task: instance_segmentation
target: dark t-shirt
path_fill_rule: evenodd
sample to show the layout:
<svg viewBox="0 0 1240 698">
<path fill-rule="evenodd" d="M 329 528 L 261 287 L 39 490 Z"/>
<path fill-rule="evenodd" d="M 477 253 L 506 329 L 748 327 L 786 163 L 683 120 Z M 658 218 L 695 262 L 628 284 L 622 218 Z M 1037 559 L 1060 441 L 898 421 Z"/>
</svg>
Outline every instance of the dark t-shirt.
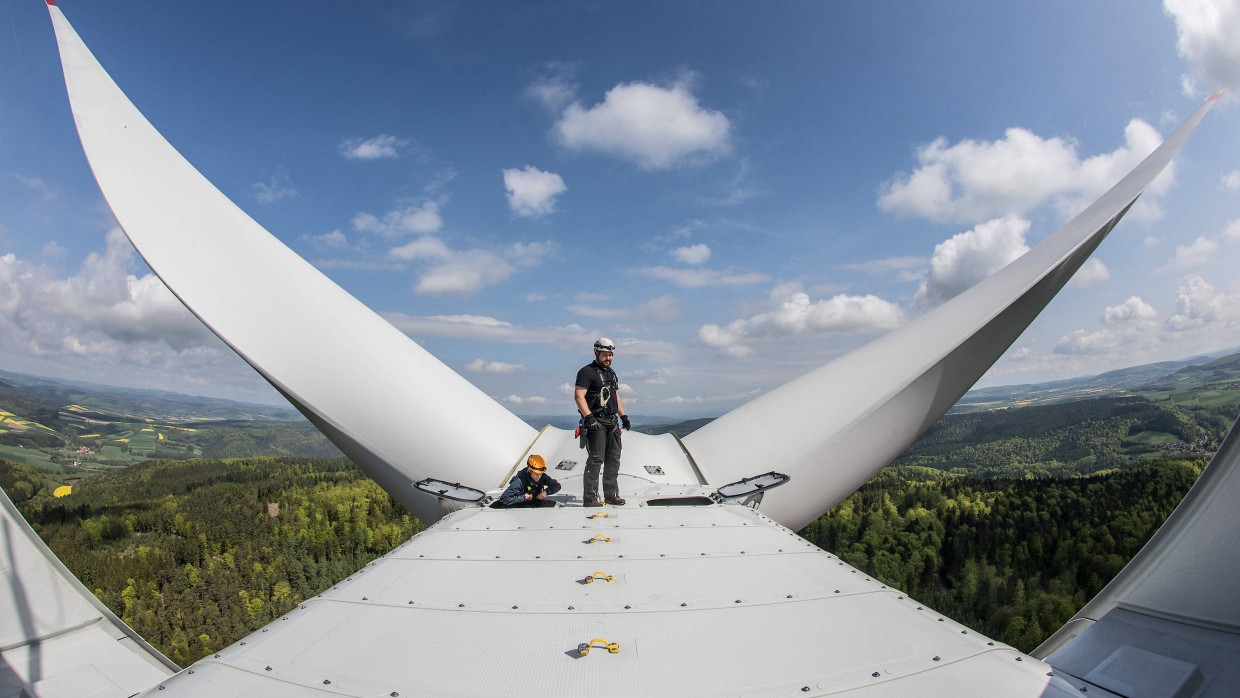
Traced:
<svg viewBox="0 0 1240 698">
<path fill-rule="evenodd" d="M 576 387 L 586 388 L 585 398 L 587 405 L 596 417 L 609 418 L 618 413 L 618 409 L 615 398 L 618 393 L 618 378 L 613 369 L 603 368 L 596 362 L 592 362 L 579 370 L 575 383 Z"/>
</svg>

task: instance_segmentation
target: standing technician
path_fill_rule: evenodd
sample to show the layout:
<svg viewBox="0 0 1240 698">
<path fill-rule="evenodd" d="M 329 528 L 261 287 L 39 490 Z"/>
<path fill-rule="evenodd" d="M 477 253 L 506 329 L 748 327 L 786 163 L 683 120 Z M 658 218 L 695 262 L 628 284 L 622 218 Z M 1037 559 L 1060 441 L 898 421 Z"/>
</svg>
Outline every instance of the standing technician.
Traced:
<svg viewBox="0 0 1240 698">
<path fill-rule="evenodd" d="M 599 338 L 594 344 L 595 360 L 579 370 L 575 383 L 574 399 L 585 431 L 588 453 L 584 475 L 583 506 L 602 506 L 598 493 L 600 466 L 602 470 L 603 498 L 607 504 L 622 505 L 626 502 L 619 496 L 618 485 L 621 451 L 621 424 L 626 431 L 631 426 L 619 394 L 618 376 L 611 368 L 615 347 L 611 339 Z"/>
</svg>

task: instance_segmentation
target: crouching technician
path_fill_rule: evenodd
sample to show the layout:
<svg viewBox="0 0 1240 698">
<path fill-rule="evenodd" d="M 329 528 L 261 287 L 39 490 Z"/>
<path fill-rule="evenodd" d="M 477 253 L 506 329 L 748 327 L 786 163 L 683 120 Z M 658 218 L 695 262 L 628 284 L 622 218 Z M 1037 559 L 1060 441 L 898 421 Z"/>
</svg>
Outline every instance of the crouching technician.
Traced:
<svg viewBox="0 0 1240 698">
<path fill-rule="evenodd" d="M 527 467 L 516 474 L 498 499 L 497 504 L 502 507 L 533 507 L 554 506 L 554 502 L 546 500 L 547 495 L 556 493 L 562 488 L 558 482 L 546 474 L 546 461 L 541 455 L 533 454 L 527 460 Z"/>
</svg>

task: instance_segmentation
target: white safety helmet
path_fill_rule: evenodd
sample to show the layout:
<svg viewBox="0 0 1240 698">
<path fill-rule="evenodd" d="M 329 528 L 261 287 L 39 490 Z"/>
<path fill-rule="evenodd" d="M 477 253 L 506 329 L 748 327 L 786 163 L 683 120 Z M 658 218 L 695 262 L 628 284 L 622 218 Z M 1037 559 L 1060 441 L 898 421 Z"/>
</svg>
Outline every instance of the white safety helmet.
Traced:
<svg viewBox="0 0 1240 698">
<path fill-rule="evenodd" d="M 614 354 L 615 350 L 614 342 L 608 338 L 600 337 L 595 342 L 593 346 L 595 352 L 608 352 Z"/>
</svg>

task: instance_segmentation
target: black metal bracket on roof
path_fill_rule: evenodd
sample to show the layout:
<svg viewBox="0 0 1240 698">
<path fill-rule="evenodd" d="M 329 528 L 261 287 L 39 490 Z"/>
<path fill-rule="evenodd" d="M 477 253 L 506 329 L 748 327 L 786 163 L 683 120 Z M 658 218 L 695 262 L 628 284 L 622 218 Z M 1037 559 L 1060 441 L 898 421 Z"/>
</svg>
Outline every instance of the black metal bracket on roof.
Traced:
<svg viewBox="0 0 1240 698">
<path fill-rule="evenodd" d="M 481 502 L 488 495 L 483 491 L 457 483 L 452 483 L 432 478 L 427 478 L 412 484 L 415 489 L 442 499 L 472 504 Z"/>
<path fill-rule="evenodd" d="M 756 509 L 760 505 L 764 492 L 787 483 L 791 479 L 788 475 L 772 471 L 767 473 L 742 479 L 719 487 L 716 492 L 711 494 L 711 498 L 720 503 L 732 500 L 739 500 L 740 504 L 751 506 Z"/>
</svg>

